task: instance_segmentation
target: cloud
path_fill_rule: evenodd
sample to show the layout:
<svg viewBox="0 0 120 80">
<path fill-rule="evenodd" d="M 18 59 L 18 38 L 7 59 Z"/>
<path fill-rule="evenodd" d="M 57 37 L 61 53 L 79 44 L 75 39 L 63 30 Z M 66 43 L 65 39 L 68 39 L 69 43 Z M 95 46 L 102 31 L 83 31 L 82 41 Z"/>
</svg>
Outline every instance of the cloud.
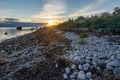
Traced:
<svg viewBox="0 0 120 80">
<path fill-rule="evenodd" d="M 38 15 L 32 16 L 32 18 L 41 19 L 47 20 L 54 19 L 58 19 L 62 18 L 62 14 L 64 14 L 66 10 L 66 7 L 65 0 L 46 0 L 46 2 L 44 6 L 43 5 L 43 9 Z"/>
<path fill-rule="evenodd" d="M 98 1 L 94 3 L 89 5 L 82 9 L 78 11 L 77 11 L 74 13 L 70 15 L 69 16 L 69 17 L 73 17 L 80 16 L 81 15 L 82 17 L 82 15 L 87 16 L 92 15 L 90 14 L 95 14 L 100 13 L 104 11 L 107 11 L 105 10 L 95 11 L 91 11 L 94 9 L 102 5 L 108 1 L 110 0 L 98 0 Z"/>
<path fill-rule="evenodd" d="M 18 22 L 19 20 L 20 19 L 12 18 L 5 18 L 4 21 L 13 22 Z"/>
</svg>

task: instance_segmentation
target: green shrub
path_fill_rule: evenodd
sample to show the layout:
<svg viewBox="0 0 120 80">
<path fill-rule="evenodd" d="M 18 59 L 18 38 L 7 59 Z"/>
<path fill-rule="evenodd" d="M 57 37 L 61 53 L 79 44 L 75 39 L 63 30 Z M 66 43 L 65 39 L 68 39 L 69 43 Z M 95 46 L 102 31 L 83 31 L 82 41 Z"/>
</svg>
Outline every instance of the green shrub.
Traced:
<svg viewBox="0 0 120 80">
<path fill-rule="evenodd" d="M 80 38 L 87 38 L 89 35 L 89 33 L 85 32 L 83 33 L 81 33 Z"/>
<path fill-rule="evenodd" d="M 79 42 L 80 45 L 85 45 L 86 43 L 87 42 L 83 39 L 79 40 Z"/>
</svg>

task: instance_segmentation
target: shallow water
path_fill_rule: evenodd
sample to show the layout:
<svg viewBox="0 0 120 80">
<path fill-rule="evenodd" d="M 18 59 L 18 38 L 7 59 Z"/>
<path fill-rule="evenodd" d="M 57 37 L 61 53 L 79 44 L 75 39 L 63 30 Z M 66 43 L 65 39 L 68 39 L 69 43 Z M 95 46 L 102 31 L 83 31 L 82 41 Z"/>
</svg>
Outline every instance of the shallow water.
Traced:
<svg viewBox="0 0 120 80">
<path fill-rule="evenodd" d="M 8 39 L 19 36 L 29 33 L 33 32 L 34 31 L 36 30 L 29 30 L 33 27 L 23 27 L 23 29 L 21 30 L 16 30 L 16 27 L 0 27 L 0 41 L 4 41 L 2 40 Z M 7 33 L 7 35 L 4 34 Z"/>
</svg>

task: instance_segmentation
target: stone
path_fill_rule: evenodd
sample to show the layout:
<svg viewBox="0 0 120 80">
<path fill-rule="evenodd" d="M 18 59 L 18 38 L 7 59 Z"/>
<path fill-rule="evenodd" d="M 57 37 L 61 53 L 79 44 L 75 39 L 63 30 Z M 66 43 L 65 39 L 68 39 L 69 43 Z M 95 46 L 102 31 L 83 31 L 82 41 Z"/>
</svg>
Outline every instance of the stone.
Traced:
<svg viewBox="0 0 120 80">
<path fill-rule="evenodd" d="M 63 74 L 63 78 L 66 79 L 68 78 L 68 75 L 67 74 Z"/>
<path fill-rule="evenodd" d="M 75 78 L 75 76 L 76 75 L 72 74 L 70 76 L 71 79 Z"/>
<path fill-rule="evenodd" d="M 84 67 L 83 70 L 86 71 L 88 70 L 88 67 Z"/>
<path fill-rule="evenodd" d="M 1 53 L 4 53 L 5 51 L 6 50 L 1 50 Z"/>
<path fill-rule="evenodd" d="M 76 63 L 81 62 L 81 57 L 79 56 L 77 56 L 73 59 Z"/>
<path fill-rule="evenodd" d="M 75 71 L 73 74 L 76 75 L 79 73 Z"/>
<path fill-rule="evenodd" d="M 85 69 L 86 67 L 89 68 L 90 66 L 90 64 L 89 63 L 85 63 L 83 66 Z"/>
<path fill-rule="evenodd" d="M 75 58 L 74 57 L 74 55 L 72 54 L 68 57 L 71 59 Z"/>
<path fill-rule="evenodd" d="M 119 62 L 117 61 L 109 61 L 111 62 L 107 62 L 106 66 L 107 70 L 112 70 L 114 68 L 119 66 Z"/>
<path fill-rule="evenodd" d="M 65 67 L 65 71 L 68 75 L 69 74 L 71 70 L 68 66 L 66 69 Z"/>
<path fill-rule="evenodd" d="M 79 65 L 78 67 L 81 71 L 83 69 L 82 65 Z"/>
<path fill-rule="evenodd" d="M 108 62 L 106 65 L 106 69 L 108 70 L 112 70 L 114 68 L 110 66 Z"/>
<path fill-rule="evenodd" d="M 76 69 L 76 65 L 74 63 L 71 67 L 71 69 Z"/>
<path fill-rule="evenodd" d="M 57 63 L 55 64 L 56 68 L 58 68 L 58 64 Z"/>
<path fill-rule="evenodd" d="M 118 67 L 119 66 L 119 62 L 117 61 L 112 61 L 108 64 L 113 67 Z"/>
<path fill-rule="evenodd" d="M 116 74 L 120 74 L 120 68 L 117 68 L 113 69 L 113 72 Z"/>
<path fill-rule="evenodd" d="M 91 72 L 87 72 L 86 75 L 86 76 L 89 80 L 90 78 L 91 80 L 92 74 Z"/>
<path fill-rule="evenodd" d="M 79 78 L 77 79 L 82 79 L 82 80 L 86 79 L 85 72 L 83 71 L 81 71 L 79 72 L 77 77 Z"/>
</svg>

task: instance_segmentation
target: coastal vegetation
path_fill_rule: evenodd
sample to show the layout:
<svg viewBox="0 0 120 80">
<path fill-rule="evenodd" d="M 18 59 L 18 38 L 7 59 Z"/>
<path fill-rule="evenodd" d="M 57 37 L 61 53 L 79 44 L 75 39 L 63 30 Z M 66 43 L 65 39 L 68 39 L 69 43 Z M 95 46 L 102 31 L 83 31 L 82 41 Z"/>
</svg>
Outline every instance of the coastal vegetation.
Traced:
<svg viewBox="0 0 120 80">
<path fill-rule="evenodd" d="M 112 13 L 106 12 L 105 12 L 101 14 L 92 15 L 91 17 L 87 17 L 79 16 L 78 18 L 74 19 L 69 19 L 63 23 L 60 24 L 56 26 L 54 26 L 55 28 L 66 31 L 69 30 L 73 29 L 74 30 L 76 28 L 88 28 L 89 31 L 96 31 L 104 33 L 119 33 L 120 31 L 120 7 L 116 7 L 114 8 Z"/>
</svg>

